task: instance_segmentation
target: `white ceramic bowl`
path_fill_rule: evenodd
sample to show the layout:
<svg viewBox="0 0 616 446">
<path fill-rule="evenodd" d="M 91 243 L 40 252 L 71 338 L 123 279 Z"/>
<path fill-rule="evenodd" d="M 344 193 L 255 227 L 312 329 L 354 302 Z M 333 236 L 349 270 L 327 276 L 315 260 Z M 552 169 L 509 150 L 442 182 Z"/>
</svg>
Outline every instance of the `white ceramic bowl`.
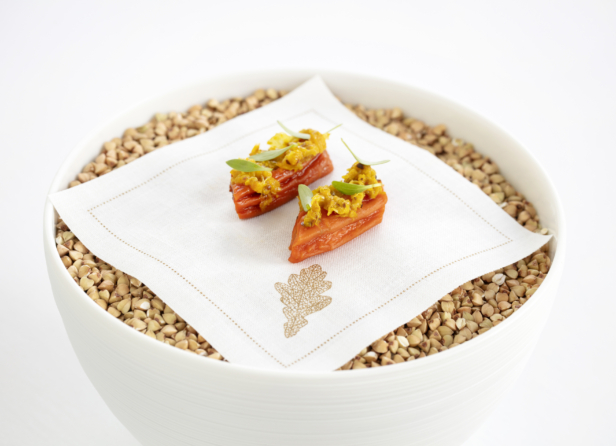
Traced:
<svg viewBox="0 0 616 446">
<path fill-rule="evenodd" d="M 551 244 L 552 268 L 537 293 L 518 311 L 494 329 L 454 349 L 419 360 L 388 367 L 345 372 L 267 371 L 201 358 L 150 339 L 102 311 L 71 279 L 56 252 L 54 237 L 55 213 L 50 203 L 46 205 L 44 220 L 44 241 L 47 265 L 55 299 L 74 349 L 86 373 L 113 413 L 141 443 L 149 445 L 259 445 L 263 446 L 412 444 L 417 445 L 455 445 L 463 443 L 479 426 L 519 376 L 541 332 L 553 302 L 564 264 L 565 236 L 564 216 L 555 188 L 530 152 L 502 129 L 476 113 L 442 97 L 414 87 L 377 78 L 337 72 L 320 73 L 339 98 L 371 107 L 401 107 L 404 112 L 433 124 L 446 123 L 453 135 L 473 141 L 478 151 L 494 159 L 508 180 L 535 205 L 544 224 L 554 232 L 555 238 Z M 263 86 L 290 90 L 315 73 L 304 71 L 265 71 L 215 78 L 154 98 L 114 118 L 79 144 L 60 168 L 49 192 L 61 191 L 98 153 L 103 142 L 122 134 L 124 129 L 148 121 L 155 112 L 179 111 L 212 97 L 222 98 L 246 95 Z"/>
</svg>

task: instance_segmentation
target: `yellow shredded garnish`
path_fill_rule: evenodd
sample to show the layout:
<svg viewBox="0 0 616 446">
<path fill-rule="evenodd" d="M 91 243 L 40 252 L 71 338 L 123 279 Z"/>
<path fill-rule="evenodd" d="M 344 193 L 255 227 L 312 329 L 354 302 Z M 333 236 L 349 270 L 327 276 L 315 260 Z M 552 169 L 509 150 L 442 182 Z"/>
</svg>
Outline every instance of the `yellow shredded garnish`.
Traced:
<svg viewBox="0 0 616 446">
<path fill-rule="evenodd" d="M 322 218 L 322 212 L 326 211 L 328 217 L 334 212 L 337 216 L 355 218 L 357 215 L 357 210 L 362 207 L 363 199 L 366 194 L 372 199 L 384 191 L 382 187 L 368 189 L 364 192 L 348 196 L 341 193 L 331 186 L 322 186 L 314 190 L 309 210 L 304 218 L 303 223 L 303 227 L 311 227 L 319 224 Z M 347 183 L 362 185 L 369 185 L 378 183 L 376 176 L 376 172 L 372 167 L 362 165 L 355 163 L 342 178 Z"/>
<path fill-rule="evenodd" d="M 345 183 L 363 185 L 370 185 L 378 183 L 376 176 L 376 171 L 370 166 L 358 164 L 356 161 L 351 168 L 347 170 L 348 173 L 342 177 Z M 365 192 L 372 200 L 380 193 L 382 193 L 382 188 L 379 187 L 366 190 Z"/>
<path fill-rule="evenodd" d="M 263 210 L 272 202 L 274 197 L 281 189 L 280 184 L 276 179 L 272 177 L 272 172 L 268 171 L 242 172 L 232 169 L 231 172 L 231 184 L 240 184 L 248 186 L 255 192 L 264 196 L 264 199 L 260 203 L 260 208 Z"/>
<path fill-rule="evenodd" d="M 306 163 L 326 149 L 326 141 L 329 137 L 329 133 L 322 134 L 317 131 L 309 129 L 305 129 L 300 132 L 310 134 L 311 138 L 308 140 L 296 138 L 285 133 L 278 133 L 267 142 L 269 146 L 268 150 L 277 150 L 287 147 L 292 144 L 297 144 L 278 157 L 272 160 L 259 162 L 258 164 L 272 169 L 279 168 L 286 170 L 299 171 L 303 169 Z M 259 145 L 255 145 L 250 155 L 255 155 L 262 152 L 259 147 Z"/>
</svg>

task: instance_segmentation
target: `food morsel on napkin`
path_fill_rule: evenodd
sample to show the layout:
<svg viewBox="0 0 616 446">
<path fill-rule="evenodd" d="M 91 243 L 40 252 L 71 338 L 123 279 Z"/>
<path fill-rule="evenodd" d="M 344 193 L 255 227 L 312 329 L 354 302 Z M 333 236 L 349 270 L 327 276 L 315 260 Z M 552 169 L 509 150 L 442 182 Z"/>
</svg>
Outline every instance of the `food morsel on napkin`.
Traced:
<svg viewBox="0 0 616 446">
<path fill-rule="evenodd" d="M 414 317 L 461 283 L 519 260 L 546 244 L 549 238 L 524 229 L 473 184 L 427 152 L 363 122 L 336 100 L 320 77 L 314 77 L 278 101 L 237 118 L 199 136 L 160 149 L 116 171 L 81 186 L 53 194 L 49 197 L 63 219 L 94 254 L 144 282 L 231 362 L 270 369 L 326 371 L 338 368 L 366 345 Z M 342 122 L 326 143 L 335 170 L 310 186 L 314 188 L 338 180 L 355 161 L 339 139 L 343 138 L 355 152 L 368 159 L 391 159 L 390 163 L 378 166 L 379 179 L 386 185 L 388 200 L 382 223 L 337 249 L 294 264 L 288 261 L 290 237 L 299 209 L 296 199 L 266 214 L 245 221 L 238 218 L 229 192 L 230 170 L 225 160 L 247 157 L 255 143 L 265 144 L 280 129 L 277 120 L 296 130 L 310 128 L 324 132 Z"/>
</svg>

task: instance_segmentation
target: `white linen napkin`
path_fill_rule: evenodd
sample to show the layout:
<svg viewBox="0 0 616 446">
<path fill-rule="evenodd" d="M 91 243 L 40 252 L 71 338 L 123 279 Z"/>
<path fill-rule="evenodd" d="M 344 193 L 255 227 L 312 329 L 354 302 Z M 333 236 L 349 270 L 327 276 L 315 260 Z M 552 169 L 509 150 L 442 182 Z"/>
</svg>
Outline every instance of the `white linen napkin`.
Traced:
<svg viewBox="0 0 616 446">
<path fill-rule="evenodd" d="M 521 227 L 485 194 L 431 154 L 363 122 L 336 100 L 320 77 L 315 77 L 274 103 L 234 119 L 198 136 L 160 149 L 116 171 L 75 188 L 52 194 L 50 199 L 64 221 L 95 255 L 144 282 L 231 362 L 270 369 L 325 371 L 336 369 L 377 338 L 413 318 L 460 284 L 523 258 L 550 240 Z M 255 143 L 264 143 L 279 130 L 277 119 L 296 130 L 311 128 L 324 132 L 340 123 L 344 124 L 330 136 L 327 149 L 335 166 L 333 173 L 311 185 L 312 189 L 339 179 L 355 161 L 340 141 L 342 136 L 358 156 L 369 160 L 390 159 L 390 163 L 374 167 L 389 197 L 382 223 L 336 250 L 293 264 L 288 261 L 291 234 L 299 209 L 297 199 L 260 217 L 242 221 L 237 217 L 229 190 L 230 169 L 224 161 L 247 156 Z"/>
</svg>

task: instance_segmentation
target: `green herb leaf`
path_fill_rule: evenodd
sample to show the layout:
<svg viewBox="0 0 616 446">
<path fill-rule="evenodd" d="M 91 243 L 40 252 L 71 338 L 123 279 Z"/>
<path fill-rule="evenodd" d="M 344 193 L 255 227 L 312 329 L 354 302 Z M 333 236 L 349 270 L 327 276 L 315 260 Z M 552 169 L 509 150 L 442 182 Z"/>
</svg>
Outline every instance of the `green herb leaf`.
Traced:
<svg viewBox="0 0 616 446">
<path fill-rule="evenodd" d="M 341 140 L 359 164 L 370 166 L 388 163 L 391 160 L 373 161 L 375 162 L 364 161 L 357 157 L 350 148 L 344 141 L 341 137 Z"/>
<path fill-rule="evenodd" d="M 324 133 L 329 133 L 333 132 L 333 131 L 343 125 L 341 124 L 343 123 L 339 124 L 326 132 Z"/>
<path fill-rule="evenodd" d="M 298 193 L 302 207 L 307 213 L 311 208 L 310 204 L 313 198 L 313 194 L 310 188 L 303 184 L 298 185 Z"/>
<path fill-rule="evenodd" d="M 311 135 L 310 134 L 295 132 L 286 127 L 281 121 L 277 121 L 277 122 L 283 129 L 286 133 L 294 137 L 301 139 L 310 139 Z"/>
<path fill-rule="evenodd" d="M 382 186 L 381 183 L 378 183 L 370 185 L 360 185 L 348 183 L 337 181 L 333 181 L 332 184 L 333 187 L 340 192 L 346 195 L 353 195 L 364 192 L 369 189 L 378 187 Z"/>
<path fill-rule="evenodd" d="M 226 162 L 230 167 L 241 172 L 269 171 L 273 170 L 271 169 L 257 164 L 250 161 L 245 160 L 241 159 L 233 159 Z"/>
<path fill-rule="evenodd" d="M 276 158 L 284 153 L 291 148 L 296 146 L 298 144 L 292 144 L 282 149 L 266 151 L 255 155 L 251 155 L 249 157 L 255 161 L 268 161 Z"/>
</svg>

